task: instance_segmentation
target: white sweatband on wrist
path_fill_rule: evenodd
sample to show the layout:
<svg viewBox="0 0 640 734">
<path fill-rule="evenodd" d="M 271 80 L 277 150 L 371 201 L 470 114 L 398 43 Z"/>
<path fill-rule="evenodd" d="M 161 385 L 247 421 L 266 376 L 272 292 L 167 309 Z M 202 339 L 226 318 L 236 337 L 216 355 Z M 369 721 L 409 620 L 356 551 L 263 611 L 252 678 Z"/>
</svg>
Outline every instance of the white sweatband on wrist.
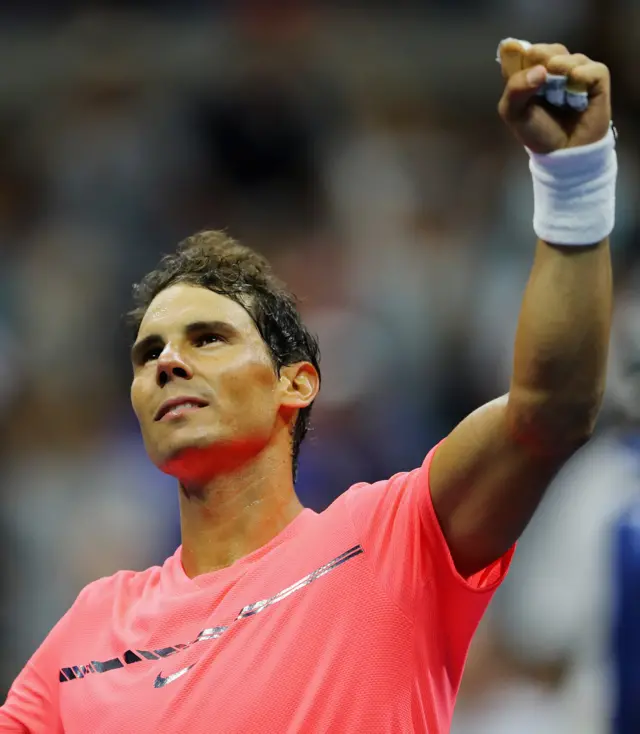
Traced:
<svg viewBox="0 0 640 734">
<path fill-rule="evenodd" d="M 615 221 L 615 192 L 617 173 L 617 161 L 614 130 L 611 126 L 606 136 L 599 141 L 588 145 L 562 149 L 548 154 L 538 154 L 526 149 L 530 157 L 530 169 L 533 181 L 534 201 L 533 227 L 536 234 L 540 239 L 551 244 L 584 246 L 596 244 L 612 233 Z"/>
</svg>

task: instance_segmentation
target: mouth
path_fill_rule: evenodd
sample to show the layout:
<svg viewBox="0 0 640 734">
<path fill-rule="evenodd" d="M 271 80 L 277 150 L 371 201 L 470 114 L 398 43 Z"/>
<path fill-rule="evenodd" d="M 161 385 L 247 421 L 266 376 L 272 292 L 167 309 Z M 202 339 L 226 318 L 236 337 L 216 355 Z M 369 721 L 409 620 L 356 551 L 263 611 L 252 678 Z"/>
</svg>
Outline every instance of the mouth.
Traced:
<svg viewBox="0 0 640 734">
<path fill-rule="evenodd" d="M 154 418 L 155 422 L 179 417 L 187 413 L 196 411 L 204 407 L 208 406 L 208 402 L 199 398 L 186 396 L 168 400 L 160 406 Z"/>
</svg>

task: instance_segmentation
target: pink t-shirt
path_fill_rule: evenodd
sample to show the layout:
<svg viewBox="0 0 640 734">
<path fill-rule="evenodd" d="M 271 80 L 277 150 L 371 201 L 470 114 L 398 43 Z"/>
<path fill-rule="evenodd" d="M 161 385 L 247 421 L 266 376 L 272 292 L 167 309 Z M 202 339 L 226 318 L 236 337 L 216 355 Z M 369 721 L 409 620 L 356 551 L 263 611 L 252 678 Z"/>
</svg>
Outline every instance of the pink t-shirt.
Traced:
<svg viewBox="0 0 640 734">
<path fill-rule="evenodd" d="M 457 575 L 431 503 L 427 474 L 433 450 L 420 468 L 371 485 L 355 484 L 320 515 L 306 509 L 271 542 L 225 569 L 189 580 L 182 567 L 180 547 L 163 565 L 140 572 L 123 571 L 88 585 L 18 676 L 0 713 L 0 732 L 126 734 L 182 732 L 228 734 L 255 732 L 338 734 L 369 732 L 444 734 L 449 731 L 455 699 L 471 637 L 494 592 L 507 571 L 513 552 L 467 581 Z"/>
</svg>

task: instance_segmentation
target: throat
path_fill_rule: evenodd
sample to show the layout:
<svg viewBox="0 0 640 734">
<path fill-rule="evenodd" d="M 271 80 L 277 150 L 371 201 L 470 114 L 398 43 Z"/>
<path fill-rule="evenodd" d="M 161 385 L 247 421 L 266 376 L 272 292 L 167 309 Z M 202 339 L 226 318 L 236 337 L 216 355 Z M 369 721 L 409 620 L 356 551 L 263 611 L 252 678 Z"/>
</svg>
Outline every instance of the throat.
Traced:
<svg viewBox="0 0 640 734">
<path fill-rule="evenodd" d="M 182 543 L 182 560 L 185 572 L 191 578 L 228 567 L 267 544 L 284 530 L 304 510 L 291 484 L 284 490 L 267 493 L 250 491 L 246 488 L 224 493 L 205 487 L 187 488 L 181 485 L 180 500 Z"/>
</svg>

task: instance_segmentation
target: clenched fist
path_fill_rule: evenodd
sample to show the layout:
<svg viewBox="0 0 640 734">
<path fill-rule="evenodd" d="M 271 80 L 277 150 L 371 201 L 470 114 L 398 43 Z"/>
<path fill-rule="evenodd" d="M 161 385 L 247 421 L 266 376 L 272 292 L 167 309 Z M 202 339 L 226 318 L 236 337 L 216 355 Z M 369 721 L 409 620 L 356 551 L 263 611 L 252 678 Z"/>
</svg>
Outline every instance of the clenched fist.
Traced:
<svg viewBox="0 0 640 734">
<path fill-rule="evenodd" d="M 527 49 L 516 40 L 508 40 L 500 46 L 500 59 L 503 76 L 506 80 L 506 87 L 498 106 L 499 114 L 521 143 L 536 153 L 548 153 L 563 148 L 580 146 L 596 142 L 604 137 L 609 129 L 611 118 L 611 96 L 609 70 L 604 64 L 593 61 L 583 54 L 570 54 L 565 46 L 558 44 L 536 44 Z M 587 91 L 589 99 L 589 106 L 583 112 L 552 106 L 536 94 L 545 82 L 548 74 L 566 75 L 567 79 L 567 89 L 575 91 Z"/>
</svg>

